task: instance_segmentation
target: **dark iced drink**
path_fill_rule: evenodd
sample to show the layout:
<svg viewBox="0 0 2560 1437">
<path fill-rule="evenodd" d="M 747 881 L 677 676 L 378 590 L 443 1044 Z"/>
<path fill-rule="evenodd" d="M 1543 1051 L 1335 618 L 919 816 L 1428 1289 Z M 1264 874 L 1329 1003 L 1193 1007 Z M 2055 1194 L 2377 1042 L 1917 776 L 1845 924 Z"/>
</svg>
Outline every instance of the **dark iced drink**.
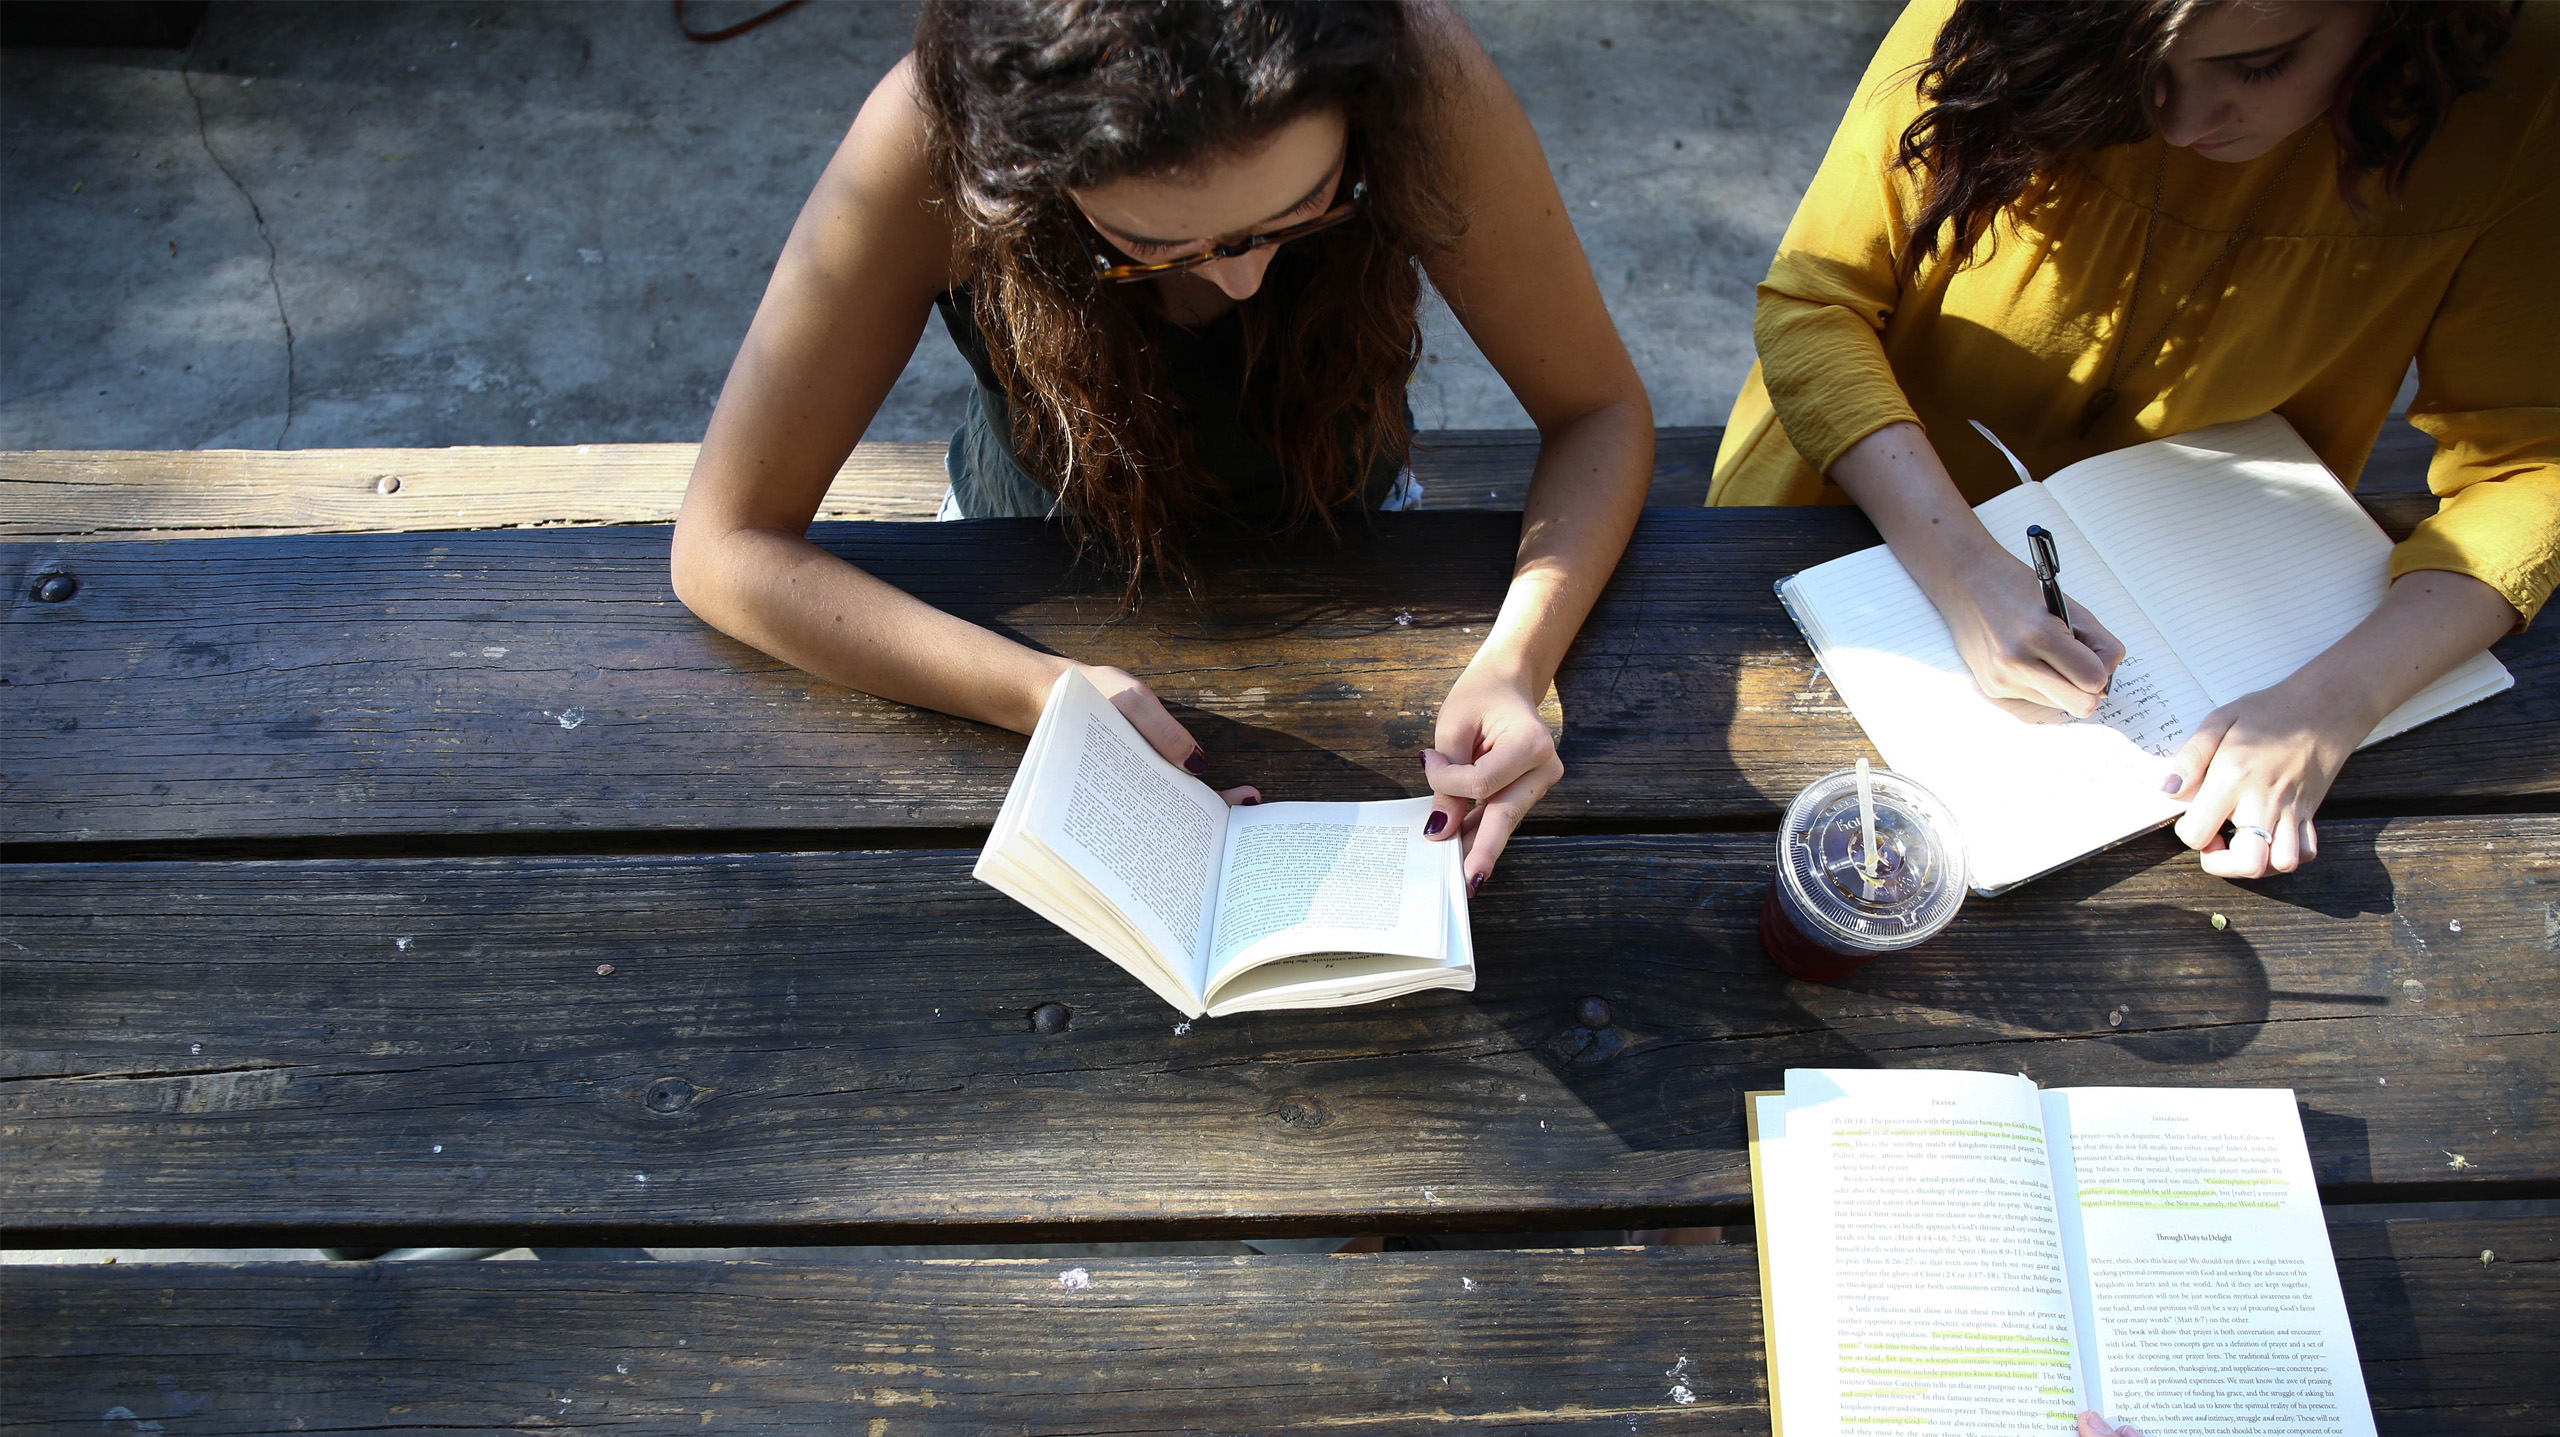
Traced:
<svg viewBox="0 0 2560 1437">
<path fill-rule="evenodd" d="M 1909 949 L 1937 934 L 1956 915 L 1966 892 L 1961 838 L 1943 805 L 1924 788 L 1889 770 L 1869 770 L 1867 804 L 1861 805 L 1859 770 L 1847 769 L 1825 776 L 1804 790 L 1790 806 L 1777 838 L 1777 870 L 1760 913 L 1759 940 L 1773 964 L 1793 977 L 1826 983 L 1842 979 L 1881 954 Z"/>
</svg>

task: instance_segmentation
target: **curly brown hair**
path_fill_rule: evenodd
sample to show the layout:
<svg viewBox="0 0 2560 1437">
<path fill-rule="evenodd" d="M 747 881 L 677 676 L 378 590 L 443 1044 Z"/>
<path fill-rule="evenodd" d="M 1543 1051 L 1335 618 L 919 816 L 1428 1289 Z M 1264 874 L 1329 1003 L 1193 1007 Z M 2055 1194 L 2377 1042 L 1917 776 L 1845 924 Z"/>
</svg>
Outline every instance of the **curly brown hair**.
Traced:
<svg viewBox="0 0 2560 1437">
<path fill-rule="evenodd" d="M 2029 205 L 2071 155 L 2148 139 L 2156 127 L 2149 99 L 2171 43 L 2206 0 L 1960 0 L 1917 73 L 1923 108 L 1901 136 L 1895 162 L 1922 182 L 1921 206 L 1901 263 L 1906 280 L 1941 250 L 1968 257 L 2001 213 Z M 2382 14 L 2340 83 L 2328 113 L 2338 149 L 2338 185 L 2349 206 L 2362 214 L 2365 178 L 2379 175 L 2385 193 L 2393 196 L 2457 98 L 2487 85 L 2522 0 L 2383 0 Z"/>
<path fill-rule="evenodd" d="M 976 320 L 1009 400 L 1013 448 L 1033 477 L 1055 487 L 1077 535 L 1097 539 L 1126 568 L 1131 596 L 1149 571 L 1191 584 L 1181 539 L 1215 513 L 1223 485 L 1199 465 L 1154 339 L 1167 326 L 1151 284 L 1100 283 L 1068 192 L 1246 149 L 1292 119 L 1332 107 L 1345 114 L 1351 141 L 1345 181 L 1366 180 L 1369 200 L 1360 219 L 1290 243 L 1273 261 L 1260 292 L 1239 306 L 1248 373 L 1269 364 L 1268 401 L 1248 420 L 1283 468 L 1288 524 L 1330 526 L 1376 464 L 1404 461 L 1410 442 L 1403 395 L 1419 351 L 1420 258 L 1453 242 L 1463 222 L 1434 168 L 1421 115 L 1433 92 L 1418 39 L 1397 2 L 1236 0 L 1218 5 L 1102 0 L 1049 0 L 1021 5 L 925 0 L 914 47 L 940 191 L 957 207 Z"/>
</svg>

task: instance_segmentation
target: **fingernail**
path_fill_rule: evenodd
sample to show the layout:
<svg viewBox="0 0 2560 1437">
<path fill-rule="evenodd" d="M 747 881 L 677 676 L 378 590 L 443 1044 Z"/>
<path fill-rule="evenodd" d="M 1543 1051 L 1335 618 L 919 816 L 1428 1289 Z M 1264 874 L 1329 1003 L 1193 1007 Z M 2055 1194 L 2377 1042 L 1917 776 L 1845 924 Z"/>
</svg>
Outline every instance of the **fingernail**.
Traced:
<svg viewBox="0 0 2560 1437">
<path fill-rule="evenodd" d="M 1471 898 L 1477 894 L 1481 887 L 1486 875 L 1480 873 L 1469 878 L 1467 884 L 1467 888 Z"/>
<path fill-rule="evenodd" d="M 1435 836 L 1446 829 L 1448 821 L 1447 812 L 1434 810 L 1426 824 L 1425 831 L 1426 836 Z"/>
<path fill-rule="evenodd" d="M 2184 780 L 2180 774 L 2172 773 L 2163 780 L 2161 789 L 2164 793 L 2175 794 L 2182 789 Z"/>
<path fill-rule="evenodd" d="M 1203 773 L 1207 770 L 1207 760 L 1203 750 L 1195 746 L 1183 764 L 1184 768 L 1195 775 Z"/>
<path fill-rule="evenodd" d="M 1257 796 L 1247 796 L 1241 800 L 1240 806 L 1258 806 L 1263 800 Z"/>
</svg>

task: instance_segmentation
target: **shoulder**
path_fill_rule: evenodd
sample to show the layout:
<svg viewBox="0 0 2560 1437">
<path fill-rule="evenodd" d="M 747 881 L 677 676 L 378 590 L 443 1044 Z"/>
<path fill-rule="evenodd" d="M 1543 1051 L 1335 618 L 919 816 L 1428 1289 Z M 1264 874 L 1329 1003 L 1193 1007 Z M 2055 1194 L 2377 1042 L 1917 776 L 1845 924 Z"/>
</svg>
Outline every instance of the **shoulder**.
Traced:
<svg viewBox="0 0 2560 1437">
<path fill-rule="evenodd" d="M 2560 183 L 2560 169 L 2550 158 L 2560 151 L 2560 4 L 2521 5 L 2512 33 L 2489 86 L 2458 100 L 2410 173 L 2400 208 L 2407 217 L 2389 229 L 2486 222 Z"/>
<path fill-rule="evenodd" d="M 864 102 L 829 168 L 831 174 L 847 157 L 858 161 L 863 169 L 883 177 L 912 178 L 930 186 L 933 125 L 922 88 L 917 59 L 912 53 L 901 58 L 879 81 Z"/>
<path fill-rule="evenodd" d="M 1425 111 L 1443 125 L 1462 124 L 1491 102 L 1514 99 L 1490 54 L 1448 0 L 1417 0 L 1405 7 L 1415 47 L 1418 71 L 1427 91 Z"/>
<path fill-rule="evenodd" d="M 1864 109 L 1902 114 L 1915 113 L 1919 107 L 1918 78 L 1945 26 L 1955 12 L 1957 0 L 1913 0 L 1902 11 L 1876 51 L 1859 85 L 1856 104 Z"/>
<path fill-rule="evenodd" d="M 921 86 L 915 56 L 903 57 L 875 86 L 827 164 L 803 213 L 803 226 L 814 224 L 820 234 L 862 239 L 863 243 L 932 254 L 954 283 L 959 277 L 956 207 L 948 203 L 932 162 L 935 130 Z"/>
</svg>

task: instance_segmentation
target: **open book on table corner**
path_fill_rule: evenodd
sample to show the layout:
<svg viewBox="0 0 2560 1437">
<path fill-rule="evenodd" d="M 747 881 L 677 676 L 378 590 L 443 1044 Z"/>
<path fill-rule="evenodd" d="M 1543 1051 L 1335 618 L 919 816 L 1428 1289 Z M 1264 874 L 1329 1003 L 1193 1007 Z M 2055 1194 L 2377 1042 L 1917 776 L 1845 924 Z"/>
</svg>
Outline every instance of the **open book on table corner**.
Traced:
<svg viewBox="0 0 2560 1437">
<path fill-rule="evenodd" d="M 1432 988 L 1473 989 L 1475 970 L 1459 843 L 1424 839 L 1431 798 L 1350 803 L 1282 802 L 1232 808 L 1214 790 L 1161 757 L 1091 682 L 1071 668 L 1056 681 L 973 874 L 1122 966 L 1191 1018 L 1252 1010 L 1345 1006 Z"/>
<path fill-rule="evenodd" d="M 1746 1094 L 1774 1437 L 1828 1437 L 1886 1426 L 2066 1437 L 2083 1409 L 2159 1437 L 2243 1431 L 2265 1437 L 2369 1437 L 2376 1431 L 2292 1092 L 2278 1089 L 2086 1088 L 2040 1091 L 2024 1076 L 1956 1071 L 1789 1070 L 1784 1092 Z"/>
<path fill-rule="evenodd" d="M 2027 526 L 2040 524 L 2055 536 L 2063 590 L 2126 645 L 2110 694 L 2090 720 L 2027 718 L 1981 694 L 1935 606 L 1882 544 L 1809 568 L 1778 583 L 1779 596 L 1886 765 L 1928 787 L 1949 805 L 1963 834 L 1972 889 L 1987 897 L 2175 819 L 2185 805 L 2159 791 L 2171 758 L 2214 708 L 2282 681 L 2345 635 L 2374 610 L 2387 588 L 2391 541 L 2284 419 L 2273 413 L 2099 455 L 2004 492 L 1974 509 L 1993 538 L 2028 563 Z M 2512 687 L 2506 667 L 2486 652 L 2467 660 L 2394 711 L 2362 742 L 2369 745 Z"/>
</svg>

